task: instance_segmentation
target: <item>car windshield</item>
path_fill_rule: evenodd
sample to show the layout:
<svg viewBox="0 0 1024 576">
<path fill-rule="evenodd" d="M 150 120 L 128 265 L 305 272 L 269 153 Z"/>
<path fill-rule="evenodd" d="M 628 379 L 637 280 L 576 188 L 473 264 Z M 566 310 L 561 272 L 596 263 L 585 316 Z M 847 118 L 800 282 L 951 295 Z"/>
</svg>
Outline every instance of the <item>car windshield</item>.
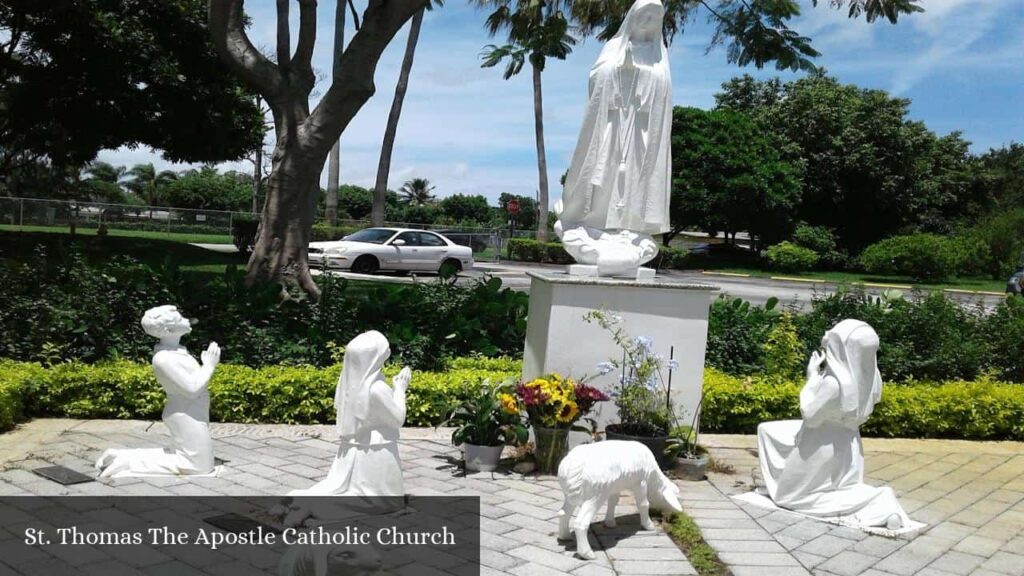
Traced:
<svg viewBox="0 0 1024 576">
<path fill-rule="evenodd" d="M 375 228 L 368 228 L 344 237 L 344 240 L 349 241 L 378 244 L 382 244 L 395 234 L 395 230 L 391 229 Z"/>
</svg>

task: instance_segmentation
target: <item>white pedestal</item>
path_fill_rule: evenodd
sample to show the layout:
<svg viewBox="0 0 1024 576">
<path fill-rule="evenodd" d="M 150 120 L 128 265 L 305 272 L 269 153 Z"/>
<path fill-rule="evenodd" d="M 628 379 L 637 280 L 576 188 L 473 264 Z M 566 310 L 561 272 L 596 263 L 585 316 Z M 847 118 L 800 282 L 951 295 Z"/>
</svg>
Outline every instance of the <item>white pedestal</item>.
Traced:
<svg viewBox="0 0 1024 576">
<path fill-rule="evenodd" d="M 576 378 L 596 374 L 596 364 L 623 356 L 608 331 L 582 318 L 592 310 L 602 310 L 622 316 L 624 328 L 630 337 L 645 336 L 653 339 L 653 352 L 669 358 L 671 348 L 680 367 L 672 374 L 672 395 L 677 415 L 687 422 L 692 418 L 700 399 L 707 338 L 707 324 L 711 297 L 718 288 L 710 285 L 674 282 L 659 277 L 650 282 L 574 276 L 563 273 L 528 273 L 532 278 L 523 370 L 523 379 L 528 380 L 553 371 Z M 595 412 L 600 429 L 617 419 L 614 404 L 610 401 L 599 404 Z M 617 373 L 592 377 L 588 382 L 608 392 L 617 381 Z"/>
</svg>

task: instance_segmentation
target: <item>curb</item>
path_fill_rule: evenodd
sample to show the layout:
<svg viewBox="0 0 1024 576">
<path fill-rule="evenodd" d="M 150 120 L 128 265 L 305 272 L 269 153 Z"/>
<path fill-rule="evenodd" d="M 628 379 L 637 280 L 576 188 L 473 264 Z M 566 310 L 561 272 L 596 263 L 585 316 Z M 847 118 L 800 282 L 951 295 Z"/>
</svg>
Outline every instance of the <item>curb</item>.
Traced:
<svg viewBox="0 0 1024 576">
<path fill-rule="evenodd" d="M 702 274 L 707 275 L 717 276 L 740 277 L 751 277 L 751 274 L 741 273 L 722 272 L 708 271 L 701 271 Z"/>
<path fill-rule="evenodd" d="M 977 290 L 973 290 L 957 289 L 947 288 L 942 291 L 948 292 L 966 294 L 976 294 L 985 295 L 1002 296 L 1006 296 L 1006 293 L 1002 292 L 987 291 Z"/>
<path fill-rule="evenodd" d="M 792 277 L 776 276 L 772 276 L 768 279 L 783 281 L 797 282 L 808 283 L 827 283 L 830 281 L 819 279 L 800 278 Z"/>
</svg>

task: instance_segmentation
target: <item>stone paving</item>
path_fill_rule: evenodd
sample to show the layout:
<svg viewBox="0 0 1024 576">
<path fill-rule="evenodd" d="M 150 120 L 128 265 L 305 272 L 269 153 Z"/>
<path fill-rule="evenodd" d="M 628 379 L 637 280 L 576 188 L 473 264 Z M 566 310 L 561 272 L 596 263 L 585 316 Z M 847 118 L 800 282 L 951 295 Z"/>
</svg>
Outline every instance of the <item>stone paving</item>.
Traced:
<svg viewBox="0 0 1024 576">
<path fill-rule="evenodd" d="M 685 509 L 735 576 L 836 575 L 1024 575 L 1024 444 L 865 439 L 866 466 L 871 483 L 893 486 L 911 517 L 930 524 L 922 533 L 907 539 L 891 539 L 737 502 L 729 496 L 749 490 L 757 467 L 755 438 L 749 436 L 706 435 L 701 437 L 719 463 L 733 472 L 712 472 L 707 482 L 680 482 Z M 225 459 L 219 478 L 172 478 L 114 479 L 64 487 L 29 472 L 34 468 L 56 463 L 92 475 L 92 460 L 106 447 L 151 447 L 165 444 L 162 424 L 136 421 L 93 421 L 38 419 L 0 436 L 0 494 L 149 495 L 274 495 L 321 480 L 336 449 L 332 426 L 211 425 L 217 457 Z M 404 429 L 401 445 L 407 492 L 418 495 L 476 495 L 481 497 L 481 574 L 600 576 L 654 574 L 696 574 L 684 555 L 662 531 L 640 532 L 635 511 L 626 497 L 620 506 L 620 526 L 610 530 L 595 523 L 591 536 L 598 559 L 587 562 L 573 557 L 573 545 L 556 542 L 556 516 L 561 496 L 555 478 L 502 473 L 463 474 L 445 431 Z"/>
<path fill-rule="evenodd" d="M 824 576 L 996 575 L 1024 575 L 1024 444 L 930 440 L 864 439 L 867 483 L 892 486 L 911 518 L 929 524 L 922 532 L 909 538 L 891 539 L 808 519 L 791 513 L 768 510 L 733 500 L 727 496 L 750 491 L 758 467 L 755 436 L 706 435 L 701 438 L 718 462 L 732 466 L 733 474 L 713 473 L 700 493 L 702 499 L 691 497 L 687 505 L 706 538 L 736 575 L 755 574 L 759 576 L 812 574 Z"/>
<path fill-rule="evenodd" d="M 93 460 L 107 447 L 153 447 L 167 444 L 164 429 L 161 423 L 133 421 L 91 421 L 38 419 L 0 436 L 0 495 L 150 495 L 154 496 L 281 495 L 293 488 L 306 488 L 324 476 L 336 451 L 333 426 L 254 426 L 211 424 L 216 456 L 225 460 L 218 478 L 125 478 L 62 486 L 33 474 L 30 470 L 55 463 L 94 476 Z M 516 576 L 587 576 L 696 574 L 684 555 L 663 531 L 640 531 L 636 508 L 626 496 L 619 505 L 619 526 L 610 530 L 596 523 L 590 540 L 598 558 L 589 562 L 573 557 L 574 544 L 558 542 L 555 535 L 562 494 L 554 477 L 526 477 L 511 473 L 483 473 L 464 475 L 458 465 L 458 452 L 449 444 L 450 432 L 404 428 L 400 449 L 403 460 L 406 492 L 413 495 L 475 495 L 481 498 L 481 576 L 509 574 Z"/>
</svg>

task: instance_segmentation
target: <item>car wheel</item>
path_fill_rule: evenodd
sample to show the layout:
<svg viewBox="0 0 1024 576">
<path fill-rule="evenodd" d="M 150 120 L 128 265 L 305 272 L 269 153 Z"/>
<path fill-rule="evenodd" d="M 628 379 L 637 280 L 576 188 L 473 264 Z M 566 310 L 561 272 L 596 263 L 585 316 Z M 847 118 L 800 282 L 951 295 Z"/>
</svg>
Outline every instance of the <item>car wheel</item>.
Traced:
<svg viewBox="0 0 1024 576">
<path fill-rule="evenodd" d="M 352 272 L 363 274 L 374 274 L 379 268 L 379 262 L 376 257 L 369 255 L 362 255 L 353 262 L 351 269 Z"/>
<path fill-rule="evenodd" d="M 450 277 L 455 275 L 463 269 L 460 261 L 453 259 L 447 259 L 440 265 L 438 273 L 443 277 Z"/>
</svg>

